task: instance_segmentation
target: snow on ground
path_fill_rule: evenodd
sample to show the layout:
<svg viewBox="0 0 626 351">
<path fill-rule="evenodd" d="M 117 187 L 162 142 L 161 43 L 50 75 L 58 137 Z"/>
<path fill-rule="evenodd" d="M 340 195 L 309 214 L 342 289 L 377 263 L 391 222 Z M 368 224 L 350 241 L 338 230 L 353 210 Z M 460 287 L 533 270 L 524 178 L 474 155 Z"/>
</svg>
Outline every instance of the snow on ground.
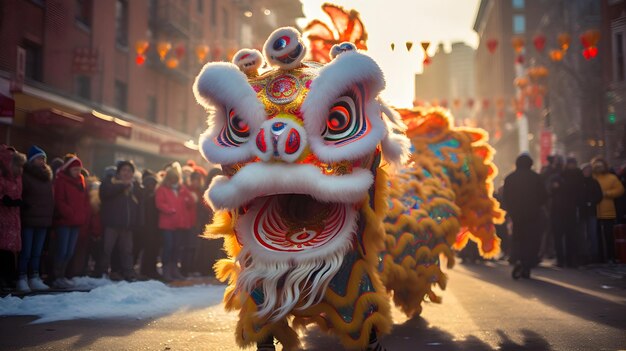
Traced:
<svg viewBox="0 0 626 351">
<path fill-rule="evenodd" d="M 224 291 L 225 286 L 215 285 L 198 285 L 187 287 L 170 287 L 158 281 L 128 282 L 112 282 L 107 279 L 97 279 L 85 277 L 73 278 L 77 289 L 93 289 L 88 292 L 81 292 L 77 291 L 57 294 L 42 294 L 20 298 L 13 296 L 8 296 L 0 299 L 0 316 L 12 316 L 23 315 L 40 317 L 33 323 L 40 323 L 64 320 L 81 319 L 123 318 L 140 319 L 165 315 L 181 310 L 207 307 L 220 304 Z"/>
</svg>

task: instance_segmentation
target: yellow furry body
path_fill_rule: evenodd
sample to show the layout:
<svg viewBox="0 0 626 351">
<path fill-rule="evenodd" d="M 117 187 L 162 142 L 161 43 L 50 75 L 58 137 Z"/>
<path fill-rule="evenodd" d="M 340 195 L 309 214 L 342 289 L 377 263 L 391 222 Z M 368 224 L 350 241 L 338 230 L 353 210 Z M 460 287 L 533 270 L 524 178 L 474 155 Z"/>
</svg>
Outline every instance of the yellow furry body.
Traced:
<svg viewBox="0 0 626 351">
<path fill-rule="evenodd" d="M 446 287 L 447 278 L 440 268 L 440 255 L 446 256 L 449 268 L 454 264 L 454 255 L 452 250 L 464 247 L 468 240 L 475 240 L 483 257 L 493 257 L 499 253 L 499 240 L 495 233 L 494 223 L 503 221 L 503 213 L 492 196 L 492 180 L 496 173 L 495 167 L 492 163 L 493 150 L 488 146 L 486 133 L 480 130 L 453 127 L 451 118 L 444 110 L 436 109 L 399 110 L 408 129 L 407 133 L 413 145 L 412 156 L 408 166 L 390 180 L 391 187 L 390 210 L 385 221 L 386 247 L 381 256 L 380 274 L 383 281 L 388 290 L 393 292 L 393 300 L 408 316 L 419 315 L 421 311 L 421 304 L 426 296 L 435 303 L 442 300 L 431 290 L 436 284 L 442 289 Z"/>
</svg>

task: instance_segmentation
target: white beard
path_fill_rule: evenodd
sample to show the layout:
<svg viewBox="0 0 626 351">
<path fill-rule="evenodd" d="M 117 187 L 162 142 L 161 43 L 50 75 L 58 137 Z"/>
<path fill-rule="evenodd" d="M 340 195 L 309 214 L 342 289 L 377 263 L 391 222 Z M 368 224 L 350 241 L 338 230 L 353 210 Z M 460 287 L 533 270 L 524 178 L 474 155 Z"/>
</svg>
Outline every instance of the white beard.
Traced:
<svg viewBox="0 0 626 351">
<path fill-rule="evenodd" d="M 325 222 L 326 226 L 320 234 L 308 236 L 304 231 L 296 239 L 304 235 L 308 247 L 280 246 L 294 243 L 286 241 L 283 231 L 285 227 L 271 199 L 263 198 L 255 200 L 250 209 L 241 217 L 236 227 L 237 236 L 243 247 L 236 259 L 242 269 L 237 281 L 236 291 L 249 294 L 258 287 L 262 288 L 264 299 L 257 312 L 257 317 L 277 321 L 285 317 L 293 310 L 303 310 L 319 302 L 323 297 L 328 285 L 343 263 L 343 258 L 352 247 L 352 243 L 357 227 L 358 211 L 348 204 L 332 204 L 334 215 L 330 215 Z"/>
</svg>

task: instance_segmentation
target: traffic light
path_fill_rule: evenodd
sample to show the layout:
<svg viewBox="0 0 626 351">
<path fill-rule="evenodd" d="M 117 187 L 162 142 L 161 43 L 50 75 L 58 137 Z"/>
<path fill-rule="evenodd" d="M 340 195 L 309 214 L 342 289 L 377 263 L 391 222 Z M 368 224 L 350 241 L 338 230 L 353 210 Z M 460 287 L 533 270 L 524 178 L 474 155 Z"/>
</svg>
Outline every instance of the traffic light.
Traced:
<svg viewBox="0 0 626 351">
<path fill-rule="evenodd" d="M 610 125 L 612 125 L 616 123 L 616 118 L 615 109 L 613 105 L 609 105 L 607 111 L 608 109 L 608 113 L 607 120 Z"/>
</svg>

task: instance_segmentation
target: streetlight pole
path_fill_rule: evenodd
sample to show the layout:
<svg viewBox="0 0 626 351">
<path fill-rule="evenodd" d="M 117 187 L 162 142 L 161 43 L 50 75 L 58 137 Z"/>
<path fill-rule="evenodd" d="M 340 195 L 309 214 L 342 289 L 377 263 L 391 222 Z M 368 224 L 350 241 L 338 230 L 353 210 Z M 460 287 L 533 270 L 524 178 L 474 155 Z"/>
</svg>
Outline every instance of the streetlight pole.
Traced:
<svg viewBox="0 0 626 351">
<path fill-rule="evenodd" d="M 526 115 L 526 104 L 523 93 L 523 88 L 517 85 L 516 93 L 516 97 L 520 103 L 519 111 L 517 111 L 518 141 L 519 153 L 529 152 L 529 145 L 528 134 L 529 128 L 528 123 L 528 119 Z M 524 76 L 524 69 L 523 60 L 518 57 L 515 61 L 515 77 L 520 78 Z M 525 52 L 526 51 L 522 48 L 521 52 L 519 54 L 522 58 Z"/>
</svg>

